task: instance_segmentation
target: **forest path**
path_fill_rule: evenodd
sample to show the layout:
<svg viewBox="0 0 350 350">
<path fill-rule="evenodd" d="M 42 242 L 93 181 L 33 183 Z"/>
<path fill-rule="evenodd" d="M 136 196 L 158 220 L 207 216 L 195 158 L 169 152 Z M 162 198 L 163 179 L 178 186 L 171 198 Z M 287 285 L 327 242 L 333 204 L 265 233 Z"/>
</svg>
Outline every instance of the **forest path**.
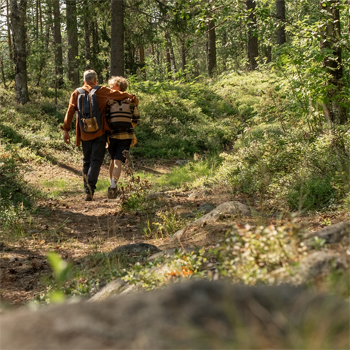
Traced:
<svg viewBox="0 0 350 350">
<path fill-rule="evenodd" d="M 55 251 L 65 259 L 77 264 L 87 256 L 92 256 L 102 252 L 108 252 L 124 244 L 143 242 L 155 245 L 160 248 L 174 246 L 166 235 L 145 233 L 145 228 L 157 218 L 156 214 L 161 211 L 171 212 L 175 206 L 180 206 L 179 215 L 185 216 L 191 213 L 201 204 L 209 202 L 216 205 L 231 199 L 231 195 L 226 193 L 225 189 L 206 194 L 205 198 L 198 196 L 192 198 L 188 196 L 194 191 L 172 188 L 166 196 L 148 200 L 146 207 L 132 210 L 125 210 L 118 204 L 118 200 L 107 200 L 107 190 L 109 183 L 108 166 L 103 164 L 93 202 L 84 201 L 85 195 L 83 189 L 81 173 L 81 163 L 59 162 L 55 165 L 45 164 L 32 164 L 25 174 L 25 179 L 32 186 L 44 194 L 45 199 L 39 200 L 37 212 L 30 216 L 21 231 L 14 235 L 12 241 L 5 243 L 5 251 L 0 262 L 2 271 L 1 284 L 1 299 L 10 305 L 19 306 L 42 294 L 47 287 L 47 280 L 51 273 L 47 260 L 47 254 L 51 251 Z M 154 162 L 151 166 L 141 161 L 137 161 L 134 165 L 135 173 L 151 174 L 154 178 L 163 176 L 170 172 L 177 164 L 173 161 Z M 176 241 L 175 246 L 180 245 Z"/>
<path fill-rule="evenodd" d="M 147 231 L 147 225 L 157 220 L 157 214 L 166 212 L 175 213 L 174 207 L 179 218 L 184 218 L 181 224 L 194 220 L 193 214 L 199 205 L 209 203 L 215 206 L 227 201 L 234 200 L 246 201 L 245 199 L 234 197 L 224 188 L 217 187 L 194 196 L 195 190 L 185 190 L 177 188 L 168 189 L 167 195 L 148 200 L 139 208 L 126 210 L 115 200 L 107 200 L 107 189 L 109 185 L 108 166 L 103 164 L 93 202 L 85 202 L 81 174 L 81 165 L 67 162 L 54 165 L 44 164 L 34 164 L 25 175 L 25 180 L 42 193 L 46 193 L 45 198 L 39 201 L 36 213 L 30 216 L 21 231 L 16 234 L 10 242 L 1 242 L 4 253 L 1 257 L 1 299 L 7 304 L 18 307 L 33 299 L 47 293 L 48 279 L 52 278 L 50 269 L 47 262 L 47 254 L 51 251 L 55 251 L 65 259 L 77 266 L 89 260 L 89 275 L 99 279 L 95 261 L 100 253 L 108 253 L 117 247 L 125 244 L 142 242 L 152 244 L 161 249 L 179 246 L 180 242 L 171 242 L 167 234 L 162 235 Z M 182 243 L 186 246 L 198 245 L 208 247 L 215 245 L 234 223 L 244 224 L 248 221 L 233 220 L 210 224 L 198 229 L 199 235 L 210 236 L 209 240 L 195 241 L 190 239 Z M 134 164 L 136 173 L 151 174 L 156 177 L 165 176 L 176 166 L 175 162 L 163 161 L 150 166 L 140 161 Z M 299 218 L 313 231 L 329 224 L 344 220 L 343 216 L 328 214 Z M 260 224 L 276 224 L 276 219 L 264 217 L 265 222 Z M 83 285 L 86 280 L 83 274 L 76 280 Z"/>
</svg>

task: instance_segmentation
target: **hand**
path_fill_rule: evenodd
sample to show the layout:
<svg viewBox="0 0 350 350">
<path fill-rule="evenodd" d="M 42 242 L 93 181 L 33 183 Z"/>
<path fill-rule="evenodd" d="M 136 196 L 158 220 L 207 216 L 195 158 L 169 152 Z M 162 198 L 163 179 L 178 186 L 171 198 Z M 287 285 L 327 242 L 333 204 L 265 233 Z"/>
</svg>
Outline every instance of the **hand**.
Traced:
<svg viewBox="0 0 350 350">
<path fill-rule="evenodd" d="M 63 138 L 63 139 L 66 144 L 70 144 L 70 136 L 68 132 L 69 131 L 64 131 Z"/>
</svg>

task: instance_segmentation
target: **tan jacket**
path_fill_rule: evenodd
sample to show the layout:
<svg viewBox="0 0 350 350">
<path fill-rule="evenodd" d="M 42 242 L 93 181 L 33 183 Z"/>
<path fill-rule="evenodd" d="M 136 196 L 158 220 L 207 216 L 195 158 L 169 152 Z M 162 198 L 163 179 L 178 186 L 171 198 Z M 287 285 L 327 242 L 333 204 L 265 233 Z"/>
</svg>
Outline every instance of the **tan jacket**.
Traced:
<svg viewBox="0 0 350 350">
<path fill-rule="evenodd" d="M 105 115 L 107 103 L 110 99 L 117 100 L 122 100 L 126 98 L 130 98 L 138 105 L 138 100 L 135 95 L 132 95 L 125 92 L 116 91 L 102 86 L 96 91 L 96 95 L 100 113 L 102 120 L 102 125 L 100 130 L 94 133 L 86 133 L 81 131 L 78 119 L 76 117 L 76 146 L 80 146 L 81 140 L 88 141 L 96 138 L 102 136 L 107 130 L 111 130 L 106 120 Z M 73 118 L 78 109 L 77 104 L 79 93 L 76 89 L 72 94 L 69 103 L 68 109 L 65 115 L 64 124 L 61 128 L 63 130 L 70 131 Z M 83 89 L 89 92 L 93 87 L 84 83 Z"/>
</svg>

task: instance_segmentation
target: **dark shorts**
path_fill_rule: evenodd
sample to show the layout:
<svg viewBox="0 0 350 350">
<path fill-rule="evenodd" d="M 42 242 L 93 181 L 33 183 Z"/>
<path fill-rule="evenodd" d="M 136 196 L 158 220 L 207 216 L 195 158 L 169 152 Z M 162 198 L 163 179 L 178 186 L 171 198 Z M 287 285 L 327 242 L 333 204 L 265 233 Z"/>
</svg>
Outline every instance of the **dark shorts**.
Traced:
<svg viewBox="0 0 350 350">
<path fill-rule="evenodd" d="M 127 150 L 127 152 L 130 148 L 131 143 L 132 139 L 118 140 L 120 139 L 109 138 L 109 142 L 110 142 L 108 149 L 110 156 L 112 160 L 119 160 L 125 163 L 126 158 L 124 157 L 123 152 L 123 151 Z"/>
</svg>

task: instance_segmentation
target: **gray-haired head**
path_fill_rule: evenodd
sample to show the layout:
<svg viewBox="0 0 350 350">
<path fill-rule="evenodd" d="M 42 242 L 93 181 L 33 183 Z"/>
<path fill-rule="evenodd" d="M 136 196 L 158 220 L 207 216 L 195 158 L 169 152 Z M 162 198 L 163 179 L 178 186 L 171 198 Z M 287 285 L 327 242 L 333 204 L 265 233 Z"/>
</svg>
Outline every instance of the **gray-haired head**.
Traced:
<svg viewBox="0 0 350 350">
<path fill-rule="evenodd" d="M 84 72 L 83 78 L 86 83 L 89 83 L 95 80 L 96 79 L 97 81 L 97 75 L 95 71 L 93 70 L 88 70 Z"/>
</svg>

